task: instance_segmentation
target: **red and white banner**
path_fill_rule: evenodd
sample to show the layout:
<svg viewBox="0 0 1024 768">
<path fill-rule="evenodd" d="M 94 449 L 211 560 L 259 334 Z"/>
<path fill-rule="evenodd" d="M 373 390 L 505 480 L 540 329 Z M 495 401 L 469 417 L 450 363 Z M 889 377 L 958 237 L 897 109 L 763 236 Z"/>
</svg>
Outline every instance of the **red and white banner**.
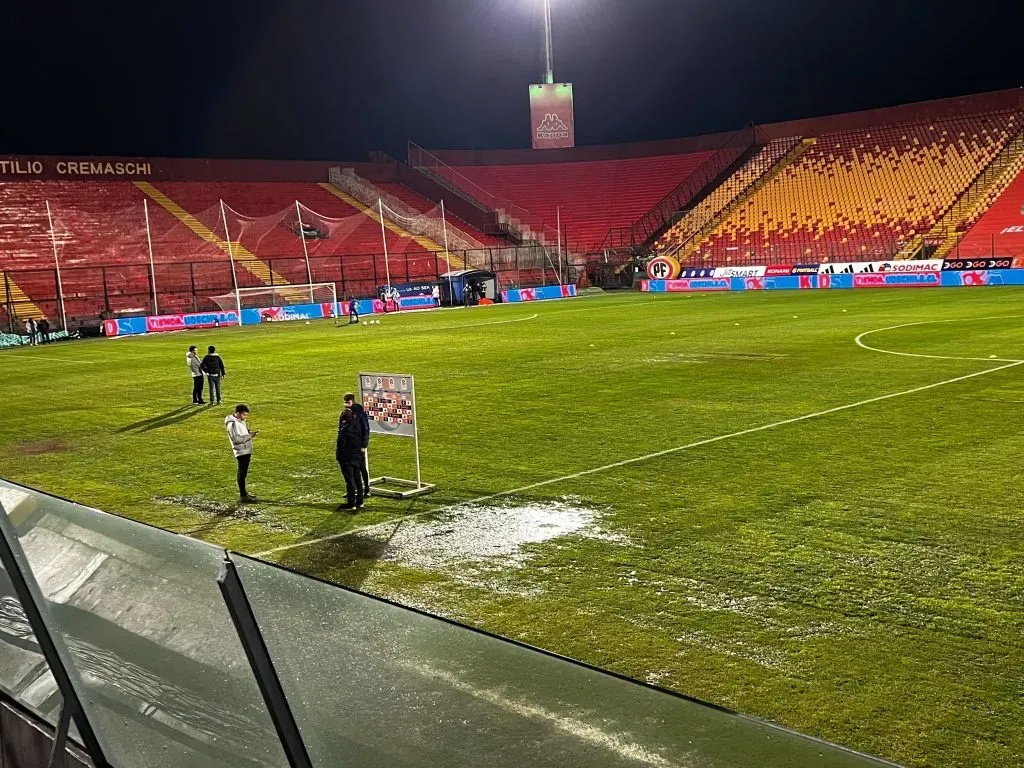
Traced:
<svg viewBox="0 0 1024 768">
<path fill-rule="evenodd" d="M 239 320 L 237 312 L 233 311 L 219 312 L 147 316 L 145 319 L 147 332 L 165 332 L 226 326 L 239 325 Z"/>
</svg>

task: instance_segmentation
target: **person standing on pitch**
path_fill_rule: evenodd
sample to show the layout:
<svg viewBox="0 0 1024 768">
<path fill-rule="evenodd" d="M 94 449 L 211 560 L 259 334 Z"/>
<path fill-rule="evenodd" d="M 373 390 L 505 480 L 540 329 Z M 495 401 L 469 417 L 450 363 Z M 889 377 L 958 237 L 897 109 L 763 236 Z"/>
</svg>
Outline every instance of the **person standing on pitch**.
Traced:
<svg viewBox="0 0 1024 768">
<path fill-rule="evenodd" d="M 44 317 L 37 322 L 37 331 L 40 338 L 40 343 L 45 344 L 49 343 L 50 339 L 49 337 L 50 327 L 49 321 Z"/>
<path fill-rule="evenodd" d="M 25 321 L 26 332 L 29 339 L 29 344 L 34 346 L 37 342 L 36 337 L 36 321 L 32 318 L 30 318 Z"/>
<path fill-rule="evenodd" d="M 371 495 L 368 472 L 367 450 L 370 436 L 369 419 L 364 407 L 355 401 L 355 395 L 347 392 L 344 396 L 344 403 L 346 408 L 352 411 L 359 426 L 361 450 L 360 455 L 359 480 L 360 480 L 364 499 Z"/>
<path fill-rule="evenodd" d="M 234 413 L 225 417 L 225 425 L 232 449 L 237 462 L 237 482 L 241 503 L 253 502 L 257 500 L 248 494 L 246 484 L 247 477 L 253 450 L 252 441 L 259 431 L 249 432 L 247 421 L 249 410 L 248 406 L 244 404 L 237 404 Z"/>
<path fill-rule="evenodd" d="M 362 485 L 359 473 L 361 450 L 361 430 L 357 420 L 351 409 L 346 408 L 342 411 L 339 421 L 336 449 L 336 457 L 345 481 L 346 489 L 346 503 L 338 506 L 337 511 L 357 510 L 362 507 L 363 501 Z"/>
<path fill-rule="evenodd" d="M 202 360 L 202 369 L 207 374 L 209 386 L 209 400 L 210 404 L 221 404 L 221 379 L 227 375 L 222 358 L 216 352 L 215 346 L 211 345 L 208 348 L 208 353 Z"/>
<path fill-rule="evenodd" d="M 192 404 L 205 404 L 202 398 L 204 378 L 202 364 L 202 362 L 197 354 L 197 346 L 191 345 L 186 356 L 186 362 L 190 371 L 193 383 L 192 396 Z"/>
<path fill-rule="evenodd" d="M 359 324 L 359 319 L 358 306 L 355 297 L 350 295 L 348 300 L 349 304 L 349 324 Z"/>
</svg>

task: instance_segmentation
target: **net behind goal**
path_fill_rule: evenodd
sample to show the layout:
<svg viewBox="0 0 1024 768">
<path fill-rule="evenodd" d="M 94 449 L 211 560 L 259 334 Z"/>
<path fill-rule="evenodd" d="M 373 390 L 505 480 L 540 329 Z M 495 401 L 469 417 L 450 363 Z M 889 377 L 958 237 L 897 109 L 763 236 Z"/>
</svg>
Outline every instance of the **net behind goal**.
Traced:
<svg viewBox="0 0 1024 768">
<path fill-rule="evenodd" d="M 317 284 L 292 284 L 238 289 L 229 293 L 210 297 L 224 312 L 239 309 L 255 309 L 312 304 L 330 304 L 333 308 L 337 303 L 335 283 L 319 283 Z"/>
</svg>

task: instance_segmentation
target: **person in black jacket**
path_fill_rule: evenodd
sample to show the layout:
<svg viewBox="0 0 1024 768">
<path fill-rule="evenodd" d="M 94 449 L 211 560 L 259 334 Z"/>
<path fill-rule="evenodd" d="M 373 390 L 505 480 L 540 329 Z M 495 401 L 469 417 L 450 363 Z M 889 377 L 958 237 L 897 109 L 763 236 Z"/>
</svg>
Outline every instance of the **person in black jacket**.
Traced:
<svg viewBox="0 0 1024 768">
<path fill-rule="evenodd" d="M 360 469 L 359 476 L 362 482 L 362 490 L 364 499 L 371 495 L 369 482 L 367 456 L 368 445 L 370 436 L 369 419 L 365 409 L 355 401 L 354 393 L 345 393 L 344 402 L 346 408 L 352 410 L 360 429 L 361 440 Z"/>
<path fill-rule="evenodd" d="M 209 387 L 209 404 L 221 404 L 221 379 L 227 375 L 222 358 L 216 352 L 215 346 L 211 345 L 208 348 L 208 354 L 202 359 L 201 364 L 202 369 L 207 375 Z"/>
<path fill-rule="evenodd" d="M 362 451 L 361 428 L 352 410 L 347 408 L 342 411 L 339 421 L 336 449 L 336 458 L 338 462 L 346 484 L 346 503 L 337 507 L 338 511 L 356 510 L 362 507 L 363 501 L 362 484 L 359 476 L 360 458 Z"/>
</svg>

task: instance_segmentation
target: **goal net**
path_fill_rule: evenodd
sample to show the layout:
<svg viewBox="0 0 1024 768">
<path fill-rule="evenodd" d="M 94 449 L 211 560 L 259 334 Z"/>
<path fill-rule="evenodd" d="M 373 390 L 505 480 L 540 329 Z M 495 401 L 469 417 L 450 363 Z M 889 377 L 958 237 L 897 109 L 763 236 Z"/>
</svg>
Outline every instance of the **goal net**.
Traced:
<svg viewBox="0 0 1024 768">
<path fill-rule="evenodd" d="M 240 309 L 257 309 L 312 304 L 329 304 L 336 310 L 337 299 L 335 283 L 317 283 L 315 284 L 291 284 L 238 289 L 229 293 L 209 297 L 224 311 Z"/>
</svg>

